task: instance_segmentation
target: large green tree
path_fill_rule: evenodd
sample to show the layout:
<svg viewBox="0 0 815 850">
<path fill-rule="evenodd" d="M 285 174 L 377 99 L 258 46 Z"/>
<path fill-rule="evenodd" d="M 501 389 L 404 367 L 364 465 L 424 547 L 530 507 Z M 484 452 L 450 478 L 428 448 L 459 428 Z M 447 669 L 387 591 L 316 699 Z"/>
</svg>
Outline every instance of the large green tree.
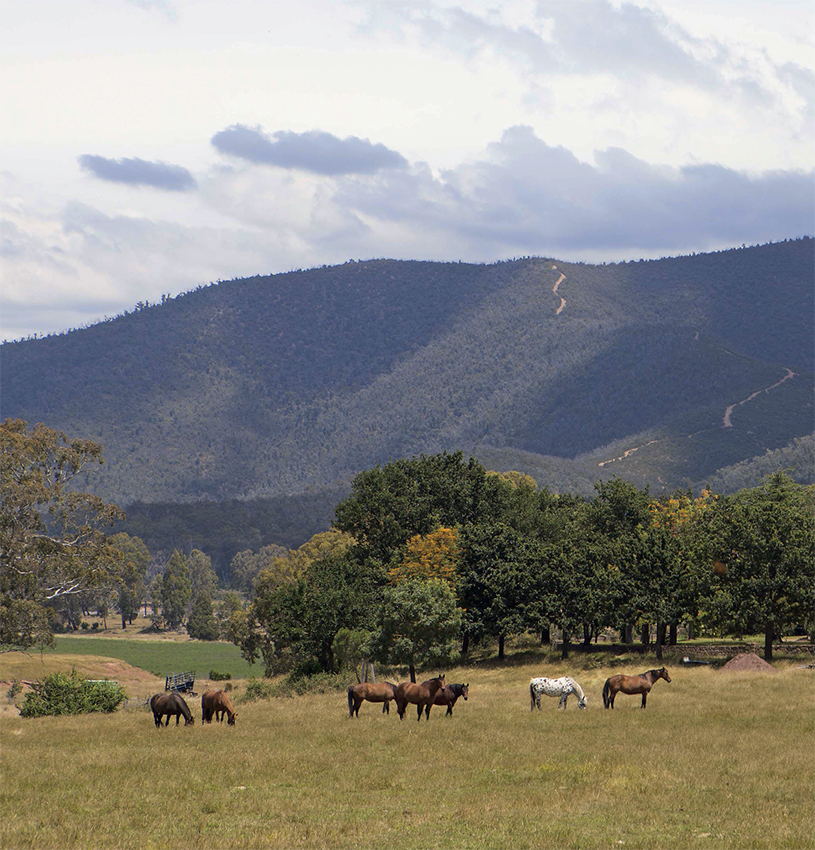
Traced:
<svg viewBox="0 0 815 850">
<path fill-rule="evenodd" d="M 158 587 L 162 614 L 165 625 L 169 628 L 177 628 L 181 626 L 184 620 L 187 608 L 192 596 L 192 587 L 187 559 L 179 550 L 174 550 L 168 562 Z"/>
<path fill-rule="evenodd" d="M 334 527 L 353 536 L 361 557 L 372 557 L 386 564 L 400 553 L 410 538 L 416 535 L 426 535 L 443 526 L 450 528 L 502 517 L 511 501 L 512 485 L 497 475 L 489 475 L 481 464 L 472 459 L 465 461 L 461 452 L 401 459 L 363 472 L 354 478 L 351 495 L 336 505 Z"/>
<path fill-rule="evenodd" d="M 122 628 L 125 629 L 128 623 L 132 621 L 138 613 L 139 607 L 147 592 L 145 578 L 150 562 L 151 557 L 148 548 L 141 539 L 122 532 L 111 537 L 110 542 L 114 549 L 121 553 L 122 560 L 121 569 L 121 578 L 117 595 L 117 607 L 122 619 Z"/>
<path fill-rule="evenodd" d="M 385 662 L 408 665 L 411 681 L 416 681 L 415 667 L 446 663 L 453 657 L 461 628 L 463 611 L 458 606 L 455 594 L 447 581 L 440 578 L 409 578 L 385 588 L 380 611 L 380 632 L 377 640 L 380 656 Z"/>
<path fill-rule="evenodd" d="M 469 525 L 462 529 L 458 587 L 462 606 L 467 613 L 464 622 L 465 638 L 486 636 L 497 638 L 499 645 L 499 658 L 503 659 L 506 637 L 532 629 L 539 630 L 548 619 L 545 603 L 539 592 L 540 587 L 537 578 L 537 544 L 529 537 L 502 523 Z"/>
<path fill-rule="evenodd" d="M 729 620 L 732 628 L 747 631 L 757 628 L 764 632 L 765 660 L 772 660 L 774 638 L 791 626 L 811 621 L 815 586 L 815 520 L 813 488 L 797 485 L 783 471 L 767 477 L 765 485 L 719 499 L 711 513 L 709 527 L 716 579 L 711 605 L 721 622 Z"/>
<path fill-rule="evenodd" d="M 49 619 L 48 602 L 97 588 L 117 586 L 121 561 L 111 549 L 103 529 L 123 517 L 123 511 L 94 495 L 74 488 L 77 478 L 95 464 L 102 464 L 102 447 L 97 443 L 83 439 L 70 439 L 60 432 L 39 423 L 30 431 L 25 421 L 8 419 L 0 425 L 0 648 L 20 649 L 53 643 Z"/>
</svg>

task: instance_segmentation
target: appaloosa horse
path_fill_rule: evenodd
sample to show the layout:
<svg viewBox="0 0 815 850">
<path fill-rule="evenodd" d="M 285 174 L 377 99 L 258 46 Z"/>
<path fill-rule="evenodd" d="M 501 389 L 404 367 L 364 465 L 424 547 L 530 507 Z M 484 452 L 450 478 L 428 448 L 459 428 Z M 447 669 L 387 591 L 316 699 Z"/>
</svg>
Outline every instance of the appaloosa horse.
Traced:
<svg viewBox="0 0 815 850">
<path fill-rule="evenodd" d="M 153 714 L 156 727 L 161 728 L 161 717 L 166 715 L 165 727 L 169 725 L 171 715 L 176 717 L 177 726 L 182 715 L 185 720 L 185 725 L 194 725 L 194 718 L 185 700 L 176 692 L 155 694 L 150 701 L 150 706 Z"/>
<path fill-rule="evenodd" d="M 430 708 L 433 704 L 437 693 L 445 687 L 445 678 L 444 674 L 419 684 L 412 682 L 403 682 L 397 686 L 395 698 L 397 709 L 400 719 L 404 719 L 407 703 L 416 704 L 418 708 L 417 720 L 421 720 L 422 713 L 425 712 L 427 719 L 429 719 Z"/>
<path fill-rule="evenodd" d="M 537 707 L 541 711 L 541 696 L 559 697 L 558 708 L 566 709 L 568 696 L 574 693 L 578 699 L 578 709 L 585 709 L 587 705 L 587 699 L 582 688 L 573 678 L 566 676 L 556 679 L 552 679 L 544 677 L 533 678 L 530 682 L 530 694 L 531 702 L 530 711 Z"/>
<path fill-rule="evenodd" d="M 391 682 L 374 683 L 362 682 L 349 687 L 347 693 L 349 717 L 358 716 L 359 709 L 363 701 L 379 702 L 383 703 L 382 713 L 389 713 L 389 702 L 395 698 L 397 686 Z"/>
<path fill-rule="evenodd" d="M 613 709 L 615 697 L 618 692 L 630 695 L 642 694 L 641 708 L 645 709 L 647 696 L 655 682 L 661 678 L 670 683 L 671 679 L 665 667 L 658 670 L 653 669 L 641 674 L 633 676 L 618 674 L 607 679 L 603 688 L 603 695 L 604 707 Z"/>
<path fill-rule="evenodd" d="M 445 686 L 442 690 L 438 691 L 432 705 L 446 705 L 447 709 L 446 716 L 452 716 L 454 706 L 458 698 L 461 697 L 466 701 L 468 698 L 468 684 L 456 683 L 452 683 Z M 425 710 L 428 716 L 429 714 L 430 706 L 428 705 Z"/>
<path fill-rule="evenodd" d="M 221 722 L 226 713 L 228 726 L 235 725 L 236 712 L 235 712 L 229 697 L 223 690 L 208 690 L 202 696 L 201 704 L 202 706 L 202 722 L 211 724 L 213 713 L 217 722 Z"/>
</svg>

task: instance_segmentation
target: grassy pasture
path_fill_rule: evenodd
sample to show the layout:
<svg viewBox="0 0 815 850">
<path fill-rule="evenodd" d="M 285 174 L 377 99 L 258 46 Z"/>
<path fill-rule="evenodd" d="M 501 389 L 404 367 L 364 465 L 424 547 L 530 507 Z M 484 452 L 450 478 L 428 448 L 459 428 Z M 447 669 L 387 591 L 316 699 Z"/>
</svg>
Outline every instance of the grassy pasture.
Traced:
<svg viewBox="0 0 815 850">
<path fill-rule="evenodd" d="M 231 673 L 234 678 L 245 678 L 251 676 L 263 676 L 263 664 L 251 665 L 241 657 L 239 648 L 231 643 L 216 641 L 125 639 L 91 636 L 58 636 L 56 650 L 46 650 L 42 657 L 57 656 L 63 654 L 97 656 L 116 658 L 162 677 L 168 673 L 196 670 L 200 677 L 206 677 L 213 668 L 220 673 Z"/>
<path fill-rule="evenodd" d="M 814 671 L 780 663 L 778 675 L 670 667 L 672 683 L 657 682 L 643 712 L 638 698 L 619 695 L 614 712 L 602 710 L 601 684 L 616 668 L 579 669 L 577 659 L 566 668 L 553 664 L 489 666 L 448 671 L 448 681 L 469 681 L 471 699 L 458 702 L 452 720 L 436 707 L 429 722 L 416 723 L 414 710 L 400 723 L 394 711 L 384 717 L 378 705 L 364 703 L 358 720 L 349 720 L 344 693 L 239 704 L 236 727 L 200 724 L 200 703 L 190 698 L 196 725 L 155 729 L 148 709 L 134 705 L 113 715 L 24 720 L 8 709 L 2 713 L 0 844 L 3 848 L 374 848 L 656 848 L 663 847 L 746 848 L 815 848 Z M 529 711 L 528 682 L 532 675 L 559 675 L 573 673 L 589 695 L 589 709 L 578 713 L 572 697 L 567 712 L 557 712 L 557 700 L 543 698 L 541 713 Z M 641 658 L 628 673 L 655 665 Z"/>
</svg>

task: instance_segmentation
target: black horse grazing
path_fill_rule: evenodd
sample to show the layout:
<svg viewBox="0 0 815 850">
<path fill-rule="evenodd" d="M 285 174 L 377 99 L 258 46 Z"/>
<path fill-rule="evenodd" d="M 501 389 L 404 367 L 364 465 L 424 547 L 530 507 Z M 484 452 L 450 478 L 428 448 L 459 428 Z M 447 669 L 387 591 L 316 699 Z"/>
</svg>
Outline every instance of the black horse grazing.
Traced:
<svg viewBox="0 0 815 850">
<path fill-rule="evenodd" d="M 466 701 L 468 698 L 468 684 L 456 683 L 452 683 L 437 692 L 434 700 L 433 705 L 446 705 L 447 709 L 446 716 L 452 716 L 453 712 L 453 708 L 458 698 L 461 697 Z M 425 707 L 426 714 L 429 719 L 430 704 Z"/>
<path fill-rule="evenodd" d="M 170 717 L 174 715 L 178 726 L 181 715 L 185 720 L 185 725 L 194 725 L 194 719 L 190 710 L 184 699 L 176 692 L 169 693 L 158 693 L 151 698 L 150 705 L 153 714 L 156 727 L 161 728 L 161 717 L 166 715 L 165 727 L 169 725 Z"/>
<path fill-rule="evenodd" d="M 396 688 L 395 700 L 400 719 L 404 719 L 405 710 L 408 703 L 416 704 L 418 708 L 417 720 L 421 720 L 424 711 L 428 720 L 430 709 L 434 702 L 437 692 L 443 689 L 445 685 L 445 677 L 442 675 L 426 681 L 420 684 L 409 682 L 400 683 Z"/>
</svg>

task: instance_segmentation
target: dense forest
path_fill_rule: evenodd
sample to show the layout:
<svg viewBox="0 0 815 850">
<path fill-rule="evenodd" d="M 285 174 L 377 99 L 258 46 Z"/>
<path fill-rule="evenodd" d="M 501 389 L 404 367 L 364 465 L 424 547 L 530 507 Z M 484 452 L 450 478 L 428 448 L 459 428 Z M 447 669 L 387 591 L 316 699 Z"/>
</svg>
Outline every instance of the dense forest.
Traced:
<svg viewBox="0 0 815 850">
<path fill-rule="evenodd" d="M 591 495 L 595 482 L 621 476 L 657 494 L 716 481 L 724 490 L 753 485 L 777 463 L 801 483 L 812 481 L 813 381 L 813 239 L 806 238 L 754 247 L 652 261 L 591 265 L 534 257 L 487 265 L 375 260 L 212 284 L 71 333 L 3 344 L 0 417 L 17 417 L 98 441 L 104 446 L 105 465 L 81 485 L 127 508 L 133 532 L 146 537 L 151 520 L 193 543 L 218 525 L 226 562 L 234 549 L 264 545 L 272 529 L 278 542 L 294 546 L 328 524 L 332 507 L 359 471 L 401 457 L 461 449 L 493 470 L 521 470 L 552 491 Z"/>
</svg>

